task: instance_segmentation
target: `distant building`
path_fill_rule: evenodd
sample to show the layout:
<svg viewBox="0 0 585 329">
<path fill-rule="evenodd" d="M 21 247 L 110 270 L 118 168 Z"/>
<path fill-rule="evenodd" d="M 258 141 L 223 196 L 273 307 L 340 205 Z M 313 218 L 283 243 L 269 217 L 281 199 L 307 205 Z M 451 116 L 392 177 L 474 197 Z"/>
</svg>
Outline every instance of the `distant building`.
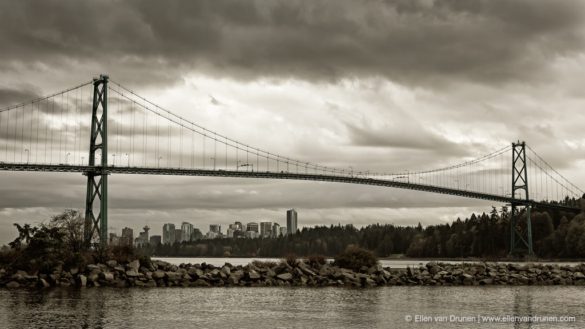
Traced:
<svg viewBox="0 0 585 329">
<path fill-rule="evenodd" d="M 149 241 L 150 245 L 155 246 L 156 246 L 161 244 L 162 240 L 160 235 L 154 235 L 152 236 L 151 236 Z"/>
<path fill-rule="evenodd" d="M 259 227 L 258 223 L 254 222 L 249 222 L 251 223 L 247 223 L 246 231 L 252 231 L 258 233 L 259 231 Z"/>
<path fill-rule="evenodd" d="M 114 246 L 118 246 L 120 243 L 120 238 L 118 235 L 114 233 L 110 233 L 109 236 L 109 245 Z"/>
<path fill-rule="evenodd" d="M 120 245 L 127 245 L 132 246 L 134 240 L 133 229 L 126 227 L 122 230 L 122 235 L 120 239 Z"/>
<path fill-rule="evenodd" d="M 212 239 L 221 238 L 223 237 L 221 233 L 213 232 L 211 231 L 207 233 L 206 236 L 207 239 Z"/>
<path fill-rule="evenodd" d="M 282 226 L 281 228 L 280 226 L 280 235 L 285 236 L 287 235 L 287 228 L 286 226 Z"/>
<path fill-rule="evenodd" d="M 191 238 L 192 241 L 200 239 L 204 238 L 202 233 L 199 229 L 195 228 L 194 227 L 193 233 Z"/>
<path fill-rule="evenodd" d="M 287 233 L 290 234 L 295 234 L 297 231 L 297 224 L 298 226 L 297 217 L 297 212 L 295 209 L 291 209 L 287 211 Z"/>
<path fill-rule="evenodd" d="M 238 230 L 233 233 L 233 238 L 245 238 L 246 236 L 246 232 L 242 230 Z"/>
<path fill-rule="evenodd" d="M 185 222 L 183 222 L 181 226 L 181 241 L 190 241 L 194 238 L 193 237 L 194 228 L 192 224 Z"/>
<path fill-rule="evenodd" d="M 271 235 L 271 237 L 276 238 L 278 238 L 280 234 L 280 225 L 277 223 L 273 223 Z"/>
<path fill-rule="evenodd" d="M 163 232 L 162 239 L 164 244 L 173 244 L 175 241 L 175 225 L 170 223 L 168 223 L 163 225 Z"/>
<path fill-rule="evenodd" d="M 182 240 L 182 230 L 180 229 L 176 229 L 175 232 L 175 243 L 180 243 Z"/>
<path fill-rule="evenodd" d="M 259 233 L 255 231 L 246 231 L 245 233 L 245 237 L 248 238 L 252 239 L 257 238 L 259 237 Z"/>
<path fill-rule="evenodd" d="M 272 222 L 260 222 L 260 236 L 264 238 L 268 238 L 271 236 L 272 232 Z"/>
<path fill-rule="evenodd" d="M 135 240 L 135 244 L 136 246 L 140 246 L 145 245 L 149 243 L 149 234 L 148 232 L 150 228 L 147 226 L 146 226 L 143 228 L 143 232 L 140 232 L 139 235 Z"/>
<path fill-rule="evenodd" d="M 221 225 L 217 224 L 211 224 L 210 227 L 209 231 L 211 232 L 220 234 L 221 232 Z"/>
</svg>

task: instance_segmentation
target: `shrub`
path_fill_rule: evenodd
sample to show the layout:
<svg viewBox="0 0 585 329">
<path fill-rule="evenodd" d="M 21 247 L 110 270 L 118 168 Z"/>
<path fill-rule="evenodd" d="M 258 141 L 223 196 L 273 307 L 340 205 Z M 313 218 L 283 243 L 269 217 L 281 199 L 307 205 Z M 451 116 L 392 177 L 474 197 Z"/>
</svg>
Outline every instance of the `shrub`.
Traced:
<svg viewBox="0 0 585 329">
<path fill-rule="evenodd" d="M 378 260 L 376 256 L 370 251 L 353 245 L 349 245 L 344 251 L 335 257 L 334 261 L 334 265 L 344 268 L 353 270 L 358 271 L 364 266 L 368 268 L 377 264 L 378 264 Z"/>
<path fill-rule="evenodd" d="M 295 254 L 291 253 L 290 253 L 285 256 L 284 261 L 287 264 L 292 267 L 296 267 L 297 266 L 299 262 L 298 258 Z"/>
<path fill-rule="evenodd" d="M 323 255 L 311 255 L 307 257 L 307 261 L 309 265 L 315 267 L 319 267 L 325 264 L 326 264 L 327 260 L 326 259 Z"/>
<path fill-rule="evenodd" d="M 130 245 L 122 245 L 118 246 L 108 246 L 107 248 L 105 260 L 115 260 L 119 263 L 123 263 L 130 262 L 137 259 L 136 249 Z"/>
</svg>

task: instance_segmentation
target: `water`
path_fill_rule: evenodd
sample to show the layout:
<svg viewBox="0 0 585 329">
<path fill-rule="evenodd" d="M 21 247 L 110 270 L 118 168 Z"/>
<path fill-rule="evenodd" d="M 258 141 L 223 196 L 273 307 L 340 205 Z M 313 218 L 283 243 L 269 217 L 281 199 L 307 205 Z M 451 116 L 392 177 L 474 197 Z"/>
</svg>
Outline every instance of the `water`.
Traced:
<svg viewBox="0 0 585 329">
<path fill-rule="evenodd" d="M 275 288 L 271 287 L 249 288 L 182 288 L 116 289 L 112 288 L 66 289 L 55 289 L 43 291 L 15 290 L 0 289 L 0 327 L 5 328 L 282 328 L 466 328 L 472 327 L 489 328 L 582 328 L 585 324 L 585 311 L 582 306 L 585 295 L 585 287 L 526 287 L 387 287 L 368 289 L 326 288 Z M 479 315 L 558 316 L 576 316 L 576 322 L 516 323 L 439 322 L 425 323 L 414 322 L 417 316 L 459 316 L 474 317 Z M 413 320 L 407 322 L 409 315 Z"/>
<path fill-rule="evenodd" d="M 222 266 L 226 263 L 229 263 L 233 265 L 244 265 L 248 264 L 254 260 L 267 261 L 280 261 L 280 259 L 274 258 L 209 258 L 203 257 L 189 258 L 167 257 L 156 257 L 152 259 L 162 260 L 177 265 L 184 263 L 189 263 L 193 264 L 198 263 L 204 263 L 211 264 L 215 266 Z M 380 264 L 385 267 L 397 268 L 397 269 L 415 266 L 421 266 L 432 260 L 410 259 L 393 259 L 391 260 L 380 260 Z M 554 264 L 574 266 L 581 263 L 575 262 L 538 262 L 542 264 Z M 468 262 L 470 261 L 441 261 L 441 262 L 453 264 L 459 264 Z"/>
</svg>

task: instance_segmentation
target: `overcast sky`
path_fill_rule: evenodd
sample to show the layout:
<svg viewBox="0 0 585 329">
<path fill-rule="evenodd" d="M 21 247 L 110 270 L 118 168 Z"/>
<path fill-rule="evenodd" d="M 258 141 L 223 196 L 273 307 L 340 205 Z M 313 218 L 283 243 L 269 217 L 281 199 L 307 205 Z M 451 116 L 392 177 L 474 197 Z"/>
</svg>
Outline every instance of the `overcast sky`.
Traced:
<svg viewBox="0 0 585 329">
<path fill-rule="evenodd" d="M 75 85 L 103 72 L 156 103 L 207 128 L 275 153 L 342 168 L 398 171 L 440 167 L 479 156 L 522 139 L 571 180 L 583 189 L 585 157 L 585 90 L 585 2 L 576 0 L 356 1 L 78 1 L 21 1 L 0 1 L 0 108 Z M 285 209 L 297 208 L 300 225 L 392 223 L 411 225 L 445 222 L 491 209 L 491 202 L 385 188 L 326 183 L 217 178 L 116 176 L 110 178 L 110 230 L 118 232 L 127 225 L 137 230 L 148 223 L 153 234 L 160 234 L 163 223 L 189 221 L 206 233 L 210 224 L 270 220 L 285 224 Z M 78 174 L 24 173 L 0 172 L 0 244 L 14 238 L 13 222 L 39 222 L 66 208 L 83 208 L 86 178 Z"/>
</svg>

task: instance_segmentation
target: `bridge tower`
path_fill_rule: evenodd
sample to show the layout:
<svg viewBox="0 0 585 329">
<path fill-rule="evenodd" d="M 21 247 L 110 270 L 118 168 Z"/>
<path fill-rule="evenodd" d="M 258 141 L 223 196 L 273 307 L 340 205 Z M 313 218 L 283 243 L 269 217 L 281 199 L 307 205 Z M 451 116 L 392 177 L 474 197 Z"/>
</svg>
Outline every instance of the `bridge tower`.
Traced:
<svg viewBox="0 0 585 329">
<path fill-rule="evenodd" d="M 533 256 L 531 222 L 530 218 L 531 210 L 531 206 L 529 202 L 529 195 L 527 174 L 526 151 L 526 147 L 525 142 L 512 143 L 512 181 L 510 227 L 511 234 L 510 247 L 510 255 L 517 255 L 526 252 L 529 256 Z M 525 219 L 520 215 L 523 209 L 526 215 Z"/>
<path fill-rule="evenodd" d="M 84 236 L 86 247 L 90 247 L 92 242 L 96 238 L 103 247 L 107 244 L 107 215 L 108 211 L 107 198 L 108 181 L 107 150 L 108 141 L 107 124 L 107 106 L 108 102 L 107 93 L 107 86 L 109 77 L 101 74 L 99 78 L 94 78 L 93 83 L 94 88 L 93 97 L 91 130 L 88 169 L 84 174 L 87 178 L 86 210 L 85 215 Z M 101 157 L 99 163 L 96 167 L 96 155 Z M 98 202 L 100 207 L 94 207 Z"/>
</svg>

